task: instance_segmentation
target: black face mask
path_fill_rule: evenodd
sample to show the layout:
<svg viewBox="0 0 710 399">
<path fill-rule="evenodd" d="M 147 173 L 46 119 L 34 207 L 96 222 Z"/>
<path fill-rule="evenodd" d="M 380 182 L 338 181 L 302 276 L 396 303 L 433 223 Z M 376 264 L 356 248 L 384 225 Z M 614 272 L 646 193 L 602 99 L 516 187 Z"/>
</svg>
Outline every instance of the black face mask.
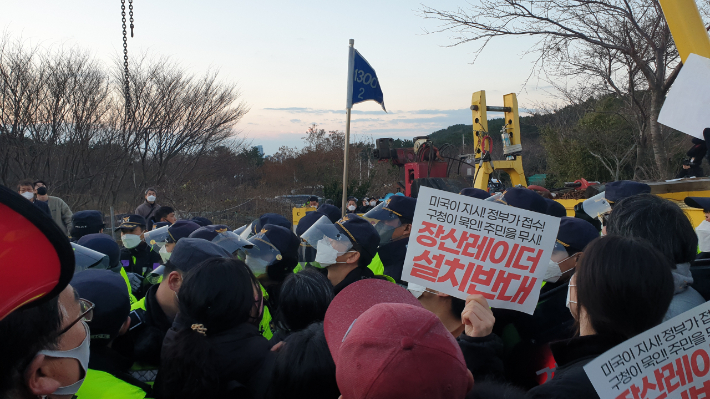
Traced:
<svg viewBox="0 0 710 399">
<path fill-rule="evenodd" d="M 37 189 L 37 195 L 46 195 L 47 193 L 47 188 L 43 186 L 42 186 L 38 188 Z"/>
</svg>

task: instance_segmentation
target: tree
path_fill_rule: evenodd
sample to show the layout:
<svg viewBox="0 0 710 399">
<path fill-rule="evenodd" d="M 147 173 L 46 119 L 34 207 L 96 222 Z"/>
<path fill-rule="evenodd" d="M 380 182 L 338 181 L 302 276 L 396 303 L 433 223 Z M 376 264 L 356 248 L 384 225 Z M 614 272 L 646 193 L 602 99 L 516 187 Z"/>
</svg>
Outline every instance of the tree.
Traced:
<svg viewBox="0 0 710 399">
<path fill-rule="evenodd" d="M 643 146 L 647 134 L 650 139 L 657 177 L 662 178 L 668 176 L 668 158 L 664 147 L 663 130 L 657 119 L 666 94 L 678 73 L 681 64 L 658 0 L 483 0 L 469 10 L 444 11 L 425 6 L 422 11 L 425 17 L 440 20 L 444 24 L 439 31 L 449 31 L 457 33 L 453 45 L 475 42 L 481 43 L 477 55 L 493 38 L 502 37 L 534 36 L 540 39 L 530 51 L 538 54 L 537 74 L 553 83 L 561 77 L 574 79 L 581 88 L 601 90 L 597 95 L 613 92 L 629 96 L 630 102 L 634 103 L 643 117 L 643 123 L 639 128 L 639 141 Z M 641 92 L 648 93 L 647 102 L 641 101 L 636 94 Z"/>
</svg>

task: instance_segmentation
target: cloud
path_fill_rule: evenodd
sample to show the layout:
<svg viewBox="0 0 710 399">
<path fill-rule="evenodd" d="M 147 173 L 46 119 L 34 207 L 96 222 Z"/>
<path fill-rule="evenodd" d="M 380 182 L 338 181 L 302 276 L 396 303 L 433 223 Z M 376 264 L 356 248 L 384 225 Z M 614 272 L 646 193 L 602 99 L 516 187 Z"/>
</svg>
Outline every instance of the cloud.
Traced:
<svg viewBox="0 0 710 399">
<path fill-rule="evenodd" d="M 291 119 L 290 122 L 293 123 L 301 123 L 301 120 L 299 119 Z"/>
<path fill-rule="evenodd" d="M 312 108 L 292 107 L 285 107 L 281 108 L 263 108 L 263 110 L 272 111 L 276 111 L 292 113 L 297 114 L 340 114 L 345 115 L 346 111 L 343 109 L 316 109 Z M 352 114 L 369 115 L 383 115 L 383 116 L 395 114 L 404 112 L 402 111 L 390 111 L 386 113 L 380 110 L 374 111 L 364 111 L 352 109 Z"/>
</svg>

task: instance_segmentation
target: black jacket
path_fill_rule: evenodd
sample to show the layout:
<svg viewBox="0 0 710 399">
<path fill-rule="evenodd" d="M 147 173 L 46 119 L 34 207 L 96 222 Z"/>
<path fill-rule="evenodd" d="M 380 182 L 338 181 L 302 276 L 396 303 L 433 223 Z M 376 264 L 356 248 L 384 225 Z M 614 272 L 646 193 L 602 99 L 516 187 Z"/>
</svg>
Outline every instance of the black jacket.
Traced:
<svg viewBox="0 0 710 399">
<path fill-rule="evenodd" d="M 172 321 L 166 316 L 159 304 L 156 297 L 156 293 L 159 286 L 155 285 L 149 289 L 144 299 L 145 303 L 145 309 L 137 309 L 131 313 L 131 328 L 127 334 L 116 339 L 114 343 L 114 348 L 124 356 L 130 357 L 132 361 L 151 366 L 159 366 L 161 358 L 161 350 L 164 337 L 172 325 Z"/>
<path fill-rule="evenodd" d="M 378 253 L 383 264 L 384 268 L 384 274 L 391 277 L 399 284 L 403 283 L 401 279 L 409 240 L 409 236 L 389 243 L 379 248 Z"/>
<path fill-rule="evenodd" d="M 613 338 L 596 335 L 577 337 L 568 340 L 555 342 L 549 345 L 557 363 L 557 367 L 554 377 L 546 383 L 528 391 L 527 398 L 551 399 L 555 398 L 566 399 L 600 399 L 591 382 L 584 371 L 583 367 L 600 355 L 621 343 L 623 339 Z"/>
<path fill-rule="evenodd" d="M 212 356 L 210 360 L 212 368 L 218 372 L 220 394 L 216 397 L 253 397 L 255 392 L 261 391 L 263 382 L 268 380 L 266 365 L 271 357 L 275 356 L 271 351 L 271 345 L 260 333 L 257 326 L 248 323 L 244 323 L 228 330 L 211 334 L 208 328 L 206 338 L 210 344 Z M 175 326 L 169 330 L 163 343 L 162 362 L 170 362 L 175 356 L 177 350 L 176 337 L 180 328 L 176 320 Z M 154 387 L 158 398 L 164 390 L 165 376 L 160 375 Z"/>
<path fill-rule="evenodd" d="M 494 333 L 502 337 L 505 349 L 503 358 L 506 372 L 506 379 L 515 385 L 527 390 L 544 383 L 551 377 L 555 367 L 555 362 L 548 343 L 572 338 L 574 334 L 573 326 L 574 320 L 566 306 L 568 282 L 551 284 L 547 282 L 542 290 L 534 315 L 530 315 L 520 312 L 502 309 L 493 309 L 496 322 Z"/>
<path fill-rule="evenodd" d="M 500 356 L 503 348 L 502 341 L 494 334 L 479 338 L 466 336 L 465 333 L 460 335 L 457 340 L 463 354 L 467 367 L 474 377 L 475 384 L 484 381 L 504 381 L 504 366 Z"/>
<path fill-rule="evenodd" d="M 336 295 L 346 287 L 351 284 L 358 281 L 371 278 L 383 279 L 387 280 L 381 276 L 375 276 L 373 272 L 367 267 L 362 267 L 358 266 L 353 270 L 338 284 L 334 288 L 334 295 Z"/>
</svg>

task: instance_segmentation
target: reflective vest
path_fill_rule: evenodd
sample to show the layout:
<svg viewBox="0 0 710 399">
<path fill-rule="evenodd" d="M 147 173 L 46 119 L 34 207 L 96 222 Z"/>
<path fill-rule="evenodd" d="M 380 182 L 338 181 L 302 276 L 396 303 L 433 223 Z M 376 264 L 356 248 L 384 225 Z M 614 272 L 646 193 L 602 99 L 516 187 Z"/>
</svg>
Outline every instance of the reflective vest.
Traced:
<svg viewBox="0 0 710 399">
<path fill-rule="evenodd" d="M 131 285 L 125 270 L 123 267 L 119 267 L 120 270 L 119 273 L 124 279 L 126 283 L 128 289 L 130 304 L 132 305 L 137 302 L 136 298 L 132 293 Z"/>
<path fill-rule="evenodd" d="M 86 374 L 85 379 L 77 393 L 75 398 L 82 399 L 142 399 L 148 396 L 147 392 L 141 388 L 131 384 L 116 377 L 111 374 L 101 371 L 89 369 Z"/>
<path fill-rule="evenodd" d="M 379 254 L 380 253 L 377 253 L 370 264 L 369 263 L 368 268 L 376 275 L 383 275 L 384 273 L 384 265 L 381 260 Z"/>
<path fill-rule="evenodd" d="M 268 307 L 264 305 L 262 319 L 259 325 L 259 330 L 263 337 L 269 340 L 273 337 L 273 333 L 270 325 L 272 318 Z M 267 300 L 269 296 L 267 292 L 264 287 L 260 283 L 260 287 L 262 292 L 262 296 Z"/>
</svg>

